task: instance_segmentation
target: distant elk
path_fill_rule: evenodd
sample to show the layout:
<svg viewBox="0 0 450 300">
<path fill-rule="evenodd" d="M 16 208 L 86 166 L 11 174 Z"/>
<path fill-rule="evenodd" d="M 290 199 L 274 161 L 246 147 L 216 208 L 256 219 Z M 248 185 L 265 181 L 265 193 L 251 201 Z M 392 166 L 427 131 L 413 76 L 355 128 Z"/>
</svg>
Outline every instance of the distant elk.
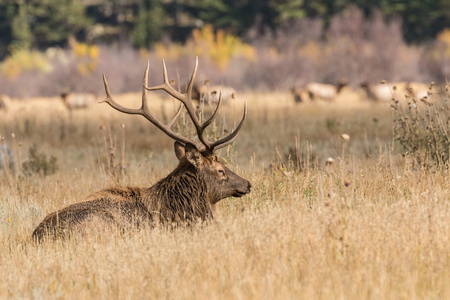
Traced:
<svg viewBox="0 0 450 300">
<path fill-rule="evenodd" d="M 411 96 L 417 100 L 421 100 L 428 103 L 430 102 L 432 97 L 435 92 L 436 94 L 436 89 L 433 84 L 426 84 L 418 82 L 408 82 L 406 89 L 407 93 Z"/>
<path fill-rule="evenodd" d="M 63 100 L 64 104 L 69 111 L 70 112 L 77 109 L 86 109 L 96 102 L 96 96 L 90 93 L 71 93 L 64 91 L 60 94 L 62 100 Z"/>
<path fill-rule="evenodd" d="M 222 199 L 229 197 L 241 197 L 249 193 L 251 189 L 250 182 L 240 177 L 227 168 L 215 155 L 215 150 L 225 147 L 235 140 L 243 125 L 247 114 L 247 104 L 245 104 L 243 117 L 235 130 L 227 136 L 212 142 L 205 135 L 205 130 L 216 118 L 222 98 L 220 96 L 218 104 L 210 118 L 203 122 L 198 119 L 192 101 L 192 92 L 194 79 L 197 71 L 198 63 L 198 58 L 185 93 L 181 93 L 172 87 L 168 79 L 166 67 L 163 59 L 163 71 L 164 83 L 158 86 L 148 87 L 148 63 L 144 76 L 144 82 L 141 107 L 137 109 L 124 107 L 115 101 L 111 95 L 105 76 L 103 78 L 107 98 L 103 101 L 118 111 L 126 114 L 141 115 L 175 141 L 175 153 L 179 161 L 177 167 L 167 176 L 149 188 L 132 187 L 122 188 L 109 188 L 98 192 L 90 196 L 86 200 L 68 206 L 50 214 L 37 226 L 32 235 L 34 240 L 40 240 L 47 236 L 51 237 L 66 236 L 77 228 L 81 229 L 94 220 L 102 220 L 107 223 L 116 225 L 120 228 L 137 227 L 142 224 L 172 224 L 189 223 L 213 218 L 215 204 Z M 161 89 L 182 103 L 170 121 L 166 124 L 155 118 L 148 108 L 147 92 Z M 183 136 L 171 129 L 181 112 L 184 106 L 196 130 L 198 141 Z"/>
<path fill-rule="evenodd" d="M 221 95 L 223 100 L 223 104 L 228 104 L 230 101 L 235 99 L 236 93 L 235 89 L 231 87 L 219 85 L 215 85 L 211 86 L 207 83 L 203 85 L 194 84 L 192 91 L 192 99 L 200 102 L 198 103 L 206 102 L 212 104 L 218 103 L 219 99 L 219 95 Z"/>
<path fill-rule="evenodd" d="M 320 99 L 320 100 L 333 101 L 341 91 L 347 84 L 346 80 L 341 80 L 337 85 L 327 84 L 322 83 L 312 82 L 308 84 L 302 89 L 295 87 L 292 88 L 291 91 L 294 97 L 294 101 L 297 103 L 305 102 L 308 98 L 311 102 L 312 101 Z"/>
<path fill-rule="evenodd" d="M 6 112 L 8 111 L 8 105 L 10 101 L 10 97 L 7 95 L 2 94 L 1 96 L 0 94 L 0 111 L 2 110 Z"/>
<path fill-rule="evenodd" d="M 388 102 L 400 96 L 404 96 L 404 94 L 407 88 L 407 82 L 396 82 L 390 83 L 385 81 L 381 81 L 381 83 L 376 84 L 372 84 L 368 82 L 364 82 L 359 85 L 365 94 L 367 99 L 371 101 L 378 102 Z"/>
<path fill-rule="evenodd" d="M 360 84 L 361 89 L 365 92 L 366 96 L 367 99 L 376 102 L 387 102 L 394 98 L 394 91 L 392 87 L 388 84 L 387 83 L 371 84 L 367 82 L 364 82 Z"/>
</svg>

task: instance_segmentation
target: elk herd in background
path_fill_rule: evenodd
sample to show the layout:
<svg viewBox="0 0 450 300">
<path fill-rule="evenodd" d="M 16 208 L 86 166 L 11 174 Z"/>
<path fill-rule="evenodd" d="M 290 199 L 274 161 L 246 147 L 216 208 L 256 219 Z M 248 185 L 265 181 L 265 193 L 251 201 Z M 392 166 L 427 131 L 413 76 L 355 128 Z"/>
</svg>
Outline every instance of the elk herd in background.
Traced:
<svg viewBox="0 0 450 300">
<path fill-rule="evenodd" d="M 430 101 L 430 96 L 438 92 L 437 86 L 416 82 L 378 83 L 363 82 L 359 85 L 360 91 L 360 99 L 364 99 L 375 102 L 389 102 L 395 95 L 411 97 L 425 102 Z M 352 90 L 345 80 L 341 80 L 335 85 L 316 82 L 311 82 L 301 87 L 295 86 L 289 89 L 295 103 L 302 103 L 314 101 L 321 101 L 334 102 L 344 89 Z M 230 86 L 218 85 L 210 85 L 208 80 L 203 84 L 193 83 L 191 94 L 191 99 L 197 101 L 197 108 L 206 103 L 210 105 L 217 104 L 221 94 L 222 98 L 222 103 L 225 105 L 229 104 L 236 99 L 236 90 Z M 64 91 L 60 93 L 60 97 L 70 116 L 74 110 L 84 110 L 89 108 L 99 100 L 93 93 L 77 93 Z M 0 94 L 0 112 L 7 112 L 11 101 L 9 95 Z M 187 86 L 182 86 L 180 90 L 186 90 Z"/>
<path fill-rule="evenodd" d="M 362 92 L 361 99 L 366 99 L 370 101 L 383 103 L 391 101 L 394 97 L 412 97 L 417 100 L 428 102 L 431 95 L 438 91 L 434 86 L 416 82 L 405 82 L 387 83 L 384 81 L 377 83 L 362 82 L 359 86 Z M 308 84 L 302 88 L 294 87 L 290 89 L 295 103 L 302 103 L 308 101 L 322 100 L 327 101 L 335 101 L 342 90 L 347 87 L 347 82 L 344 80 L 340 80 L 336 85 L 313 82 Z"/>
</svg>

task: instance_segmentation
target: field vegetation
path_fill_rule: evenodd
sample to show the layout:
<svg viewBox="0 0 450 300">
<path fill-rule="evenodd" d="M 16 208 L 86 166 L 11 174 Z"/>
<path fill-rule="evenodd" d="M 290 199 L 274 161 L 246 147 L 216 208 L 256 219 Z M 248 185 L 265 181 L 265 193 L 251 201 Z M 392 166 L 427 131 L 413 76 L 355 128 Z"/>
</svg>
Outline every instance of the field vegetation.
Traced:
<svg viewBox="0 0 450 300">
<path fill-rule="evenodd" d="M 398 141 L 393 121 L 406 117 L 407 101 L 400 92 L 396 105 L 366 101 L 360 92 L 347 89 L 332 103 L 316 102 L 296 105 L 290 94 L 281 92 L 263 93 L 255 92 L 239 93 L 236 102 L 223 108 L 221 121 L 217 121 L 215 135 L 232 128 L 241 117 L 243 102 L 248 100 L 249 116 L 235 144 L 218 152 L 231 169 L 252 183 L 252 193 L 242 198 L 230 198 L 219 202 L 215 219 L 209 223 L 175 229 L 157 228 L 123 233 L 114 228 L 94 227 L 87 235 L 76 235 L 69 240 L 48 241 L 38 245 L 32 242 L 31 233 L 45 215 L 61 207 L 78 201 L 100 189 L 117 185 L 149 186 L 168 174 L 176 165 L 172 141 L 143 118 L 119 114 L 105 104 L 97 104 L 86 110 L 74 111 L 71 116 L 57 97 L 10 101 L 8 112 L 0 111 L 1 145 L 8 145 L 14 154 L 14 164 L 4 163 L 0 175 L 0 298 L 71 299 L 134 299 L 138 298 L 197 299 L 390 299 L 450 299 L 450 232 L 449 171 L 446 166 L 420 163 L 411 151 L 406 153 Z M 169 118 L 175 107 L 174 102 L 163 95 L 155 94 L 150 108 L 162 119 Z M 127 106 L 139 106 L 140 94 L 130 93 L 115 96 L 117 100 Z M 180 131 L 188 128 L 180 121 Z M 413 105 L 426 105 L 419 101 Z"/>
</svg>

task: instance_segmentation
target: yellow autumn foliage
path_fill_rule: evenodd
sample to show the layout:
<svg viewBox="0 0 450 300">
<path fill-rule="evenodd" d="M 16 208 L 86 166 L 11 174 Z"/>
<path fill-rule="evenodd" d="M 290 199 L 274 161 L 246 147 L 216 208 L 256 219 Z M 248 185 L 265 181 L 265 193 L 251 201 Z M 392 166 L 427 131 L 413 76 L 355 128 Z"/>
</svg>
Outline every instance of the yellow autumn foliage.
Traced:
<svg viewBox="0 0 450 300">
<path fill-rule="evenodd" d="M 437 35 L 437 39 L 438 41 L 446 44 L 445 55 L 445 56 L 450 57 L 450 28 L 445 28 L 442 32 Z"/>
<path fill-rule="evenodd" d="M 91 73 L 96 70 L 98 63 L 98 58 L 100 54 L 100 48 L 96 45 L 89 45 L 84 43 L 80 43 L 75 40 L 71 40 L 70 45 L 74 56 L 77 62 L 77 70 L 79 74 L 83 75 Z"/>
<path fill-rule="evenodd" d="M 200 29 L 194 29 L 191 34 L 191 37 L 184 45 L 174 44 L 167 46 L 161 43 L 157 43 L 155 46 L 155 52 L 158 57 L 170 59 L 177 59 L 183 54 L 189 54 L 193 53 L 197 56 L 204 56 L 209 58 L 221 71 L 225 71 L 228 66 L 230 60 L 234 57 L 242 57 L 250 61 L 256 60 L 256 51 L 252 46 L 244 43 L 236 36 L 229 34 L 222 30 L 217 30 L 216 33 L 211 25 L 207 25 Z"/>
<path fill-rule="evenodd" d="M 44 73 L 49 71 L 50 67 L 49 63 L 44 54 L 37 51 L 21 50 L 17 50 L 12 53 L 12 55 L 5 59 L 0 66 L 0 70 L 2 74 L 6 77 L 11 79 L 15 79 L 21 72 L 33 70 Z"/>
</svg>

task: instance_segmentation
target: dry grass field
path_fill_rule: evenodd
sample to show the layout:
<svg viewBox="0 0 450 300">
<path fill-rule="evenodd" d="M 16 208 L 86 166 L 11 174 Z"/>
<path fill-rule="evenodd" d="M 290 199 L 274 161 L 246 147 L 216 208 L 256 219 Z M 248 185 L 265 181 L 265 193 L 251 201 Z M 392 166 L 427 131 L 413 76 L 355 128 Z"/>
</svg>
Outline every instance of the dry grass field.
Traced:
<svg viewBox="0 0 450 300">
<path fill-rule="evenodd" d="M 87 110 L 74 111 L 71 117 L 57 98 L 11 101 L 8 112 L 0 111 L 0 133 L 16 155 L 16 167 L 0 169 L 0 298 L 5 299 L 356 299 L 450 299 L 450 194 L 449 171 L 430 171 L 414 166 L 410 158 L 401 156 L 392 136 L 391 110 L 388 104 L 377 104 L 360 100 L 360 94 L 344 91 L 334 103 L 307 103 L 296 105 L 288 93 L 239 93 L 237 102 L 223 109 L 223 116 L 213 134 L 219 134 L 225 125 L 228 131 L 242 118 L 243 100 L 248 100 L 249 114 L 244 127 L 233 146 L 219 153 L 231 169 L 252 183 L 252 193 L 242 198 L 229 198 L 218 203 L 215 219 L 207 224 L 171 230 L 160 228 L 123 233 L 113 228 L 95 228 L 87 235 L 76 235 L 69 240 L 33 244 L 31 232 L 48 213 L 79 200 L 100 189 L 116 185 L 149 186 L 168 174 L 177 164 L 172 141 L 142 117 L 122 115 L 105 104 L 97 104 Z M 55 156 L 58 169 L 52 174 L 25 174 L 21 163 L 29 159 L 29 148 L 34 145 L 48 158 Z M 151 107 L 160 119 L 169 118 L 175 107 L 171 100 L 155 95 Z M 139 106 L 140 94 L 116 95 L 117 100 L 127 106 Z M 348 142 L 341 138 L 342 133 L 351 136 Z M 329 156 L 335 160 L 333 164 L 325 164 Z"/>
</svg>

